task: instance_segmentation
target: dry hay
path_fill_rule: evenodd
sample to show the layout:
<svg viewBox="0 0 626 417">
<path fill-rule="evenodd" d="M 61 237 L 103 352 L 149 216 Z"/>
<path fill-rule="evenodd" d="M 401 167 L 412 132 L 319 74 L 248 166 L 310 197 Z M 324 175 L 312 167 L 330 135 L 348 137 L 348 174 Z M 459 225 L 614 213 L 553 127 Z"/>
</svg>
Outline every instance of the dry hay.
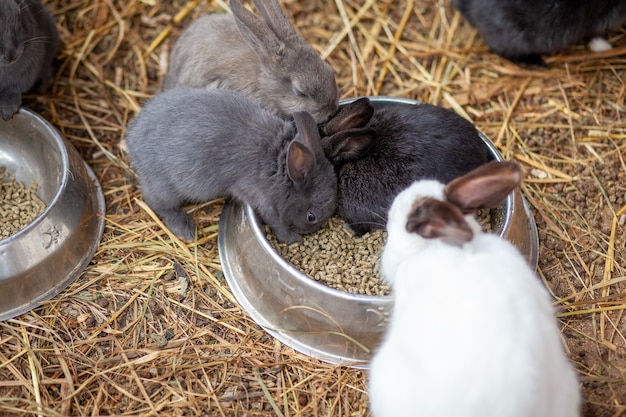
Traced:
<svg viewBox="0 0 626 417">
<path fill-rule="evenodd" d="M 216 241 L 221 202 L 191 208 L 202 229 L 197 245 L 183 245 L 163 229 L 159 220 L 143 204 L 120 143 L 126 125 L 147 98 L 157 92 L 166 69 L 168 50 L 181 29 L 199 14 L 220 10 L 224 2 L 137 0 L 47 0 L 58 22 L 64 44 L 54 82 L 45 95 L 26 97 L 25 104 L 49 119 L 78 149 L 102 182 L 107 204 L 106 228 L 100 247 L 83 275 L 60 295 L 32 311 L 0 324 L 0 415 L 126 415 L 367 416 L 366 372 L 321 363 L 282 345 L 259 328 L 235 302 L 221 274 Z M 626 57 L 626 34 L 623 30 L 610 33 L 613 51 L 591 54 L 580 44 L 548 59 L 550 70 L 520 69 L 488 52 L 477 34 L 446 2 L 429 0 L 372 1 L 288 0 L 282 2 L 307 40 L 334 66 L 343 97 L 381 94 L 414 98 L 455 109 L 468 117 L 496 143 L 506 158 L 521 161 L 529 175 L 522 189 L 535 213 L 541 240 L 539 273 L 556 298 L 565 342 L 582 381 L 586 416 L 626 416 L 625 224 Z"/>
</svg>

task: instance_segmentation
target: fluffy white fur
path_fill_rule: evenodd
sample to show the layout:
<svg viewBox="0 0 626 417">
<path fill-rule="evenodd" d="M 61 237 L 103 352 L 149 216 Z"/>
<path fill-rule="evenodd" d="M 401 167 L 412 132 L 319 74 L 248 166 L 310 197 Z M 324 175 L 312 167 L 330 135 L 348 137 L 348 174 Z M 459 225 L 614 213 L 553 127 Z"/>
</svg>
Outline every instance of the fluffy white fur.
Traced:
<svg viewBox="0 0 626 417">
<path fill-rule="evenodd" d="M 605 38 L 601 37 L 595 37 L 588 42 L 588 47 L 591 51 L 596 52 L 600 52 L 610 50 L 612 49 L 612 46 Z"/>
<path fill-rule="evenodd" d="M 416 234 L 409 234 L 405 227 L 408 214 L 415 200 L 426 196 L 443 199 L 443 185 L 433 181 L 422 181 L 414 184 L 396 198 L 389 213 L 388 239 L 382 256 L 381 273 L 391 284 L 395 304 L 389 330 L 382 345 L 372 361 L 369 388 L 372 414 L 376 417 L 421 416 L 440 417 L 572 417 L 580 415 L 580 394 L 577 379 L 564 351 L 549 295 L 535 274 L 514 246 L 495 235 L 479 232 L 480 227 L 474 219 L 467 218 L 476 233 L 474 239 L 460 247 L 449 245 L 438 239 L 425 239 Z"/>
</svg>

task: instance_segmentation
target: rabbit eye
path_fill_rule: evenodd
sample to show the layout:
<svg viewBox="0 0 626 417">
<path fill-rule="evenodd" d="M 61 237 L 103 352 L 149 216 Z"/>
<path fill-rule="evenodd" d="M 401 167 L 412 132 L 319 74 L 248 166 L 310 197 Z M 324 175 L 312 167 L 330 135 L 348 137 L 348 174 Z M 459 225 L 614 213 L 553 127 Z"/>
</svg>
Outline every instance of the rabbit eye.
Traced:
<svg viewBox="0 0 626 417">
<path fill-rule="evenodd" d="M 294 93 L 299 97 L 303 98 L 307 98 L 309 96 L 302 91 L 296 87 L 294 85 L 293 89 Z"/>
<path fill-rule="evenodd" d="M 308 221 L 311 223 L 315 222 L 316 218 L 315 214 L 312 212 L 308 212 L 307 217 Z"/>
</svg>

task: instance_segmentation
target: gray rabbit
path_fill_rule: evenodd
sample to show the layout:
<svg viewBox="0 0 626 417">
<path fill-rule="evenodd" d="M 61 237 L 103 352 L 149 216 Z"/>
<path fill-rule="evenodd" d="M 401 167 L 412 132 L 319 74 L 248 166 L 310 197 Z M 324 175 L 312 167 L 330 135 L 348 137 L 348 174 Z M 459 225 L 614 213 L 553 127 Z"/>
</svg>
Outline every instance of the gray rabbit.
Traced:
<svg viewBox="0 0 626 417">
<path fill-rule="evenodd" d="M 237 90 L 283 118 L 288 118 L 296 111 L 307 111 L 313 115 L 317 122 L 324 122 L 338 110 L 338 90 L 333 72 L 329 64 L 323 61 L 290 23 L 277 0 L 253 0 L 260 14 L 260 18 L 248 10 L 237 0 L 230 0 L 231 14 L 209 14 L 198 19 L 185 30 L 175 44 L 170 55 L 169 70 L 164 82 L 164 89 L 179 87 L 213 87 Z"/>
<path fill-rule="evenodd" d="M 385 227 L 388 211 L 396 195 L 416 180 L 423 179 L 433 179 L 446 183 L 489 161 L 490 155 L 476 128 L 469 122 L 451 110 L 424 103 L 413 105 L 390 103 L 384 106 L 374 107 L 368 98 L 364 97 L 342 107 L 337 114 L 327 122 L 319 126 L 325 153 L 335 166 L 338 176 L 337 212 L 357 235 L 361 235 L 373 229 Z"/>
<path fill-rule="evenodd" d="M 194 241 L 195 225 L 191 217 L 180 208 L 185 202 L 203 202 L 222 197 L 232 197 L 251 205 L 280 241 L 291 243 L 300 240 L 302 235 L 319 229 L 333 213 L 336 206 L 337 180 L 332 165 L 324 156 L 316 123 L 312 116 L 304 111 L 293 114 L 295 125 L 262 108 L 236 91 L 219 89 L 194 89 L 181 88 L 166 91 L 149 100 L 135 119 L 129 124 L 126 138 L 131 163 L 138 175 L 144 199 L 176 236 L 189 241 Z"/>
<path fill-rule="evenodd" d="M 26 92 L 35 87 L 42 86 L 52 77 L 52 64 L 59 47 L 59 37 L 55 22 L 52 17 L 43 6 L 40 0 L 0 0 L 0 114 L 4 120 L 10 119 L 20 108 L 22 101 L 22 93 Z"/>
</svg>

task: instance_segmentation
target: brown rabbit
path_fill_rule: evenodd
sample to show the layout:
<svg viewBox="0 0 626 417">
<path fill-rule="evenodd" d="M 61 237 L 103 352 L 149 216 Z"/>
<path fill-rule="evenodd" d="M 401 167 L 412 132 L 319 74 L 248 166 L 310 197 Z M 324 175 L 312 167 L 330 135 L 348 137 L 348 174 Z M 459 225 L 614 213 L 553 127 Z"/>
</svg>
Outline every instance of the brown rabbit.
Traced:
<svg viewBox="0 0 626 417">
<path fill-rule="evenodd" d="M 312 114 L 318 123 L 323 122 L 336 112 L 338 107 L 338 91 L 334 75 L 330 66 L 321 59 L 290 23 L 277 0 L 254 0 L 254 4 L 259 11 L 260 17 L 247 10 L 238 0 L 230 0 L 231 14 L 212 14 L 201 17 L 185 30 L 174 46 L 170 58 L 170 68 L 164 82 L 164 89 L 179 87 L 213 87 L 237 90 L 267 109 L 287 120 L 296 111 L 306 111 Z"/>
</svg>

